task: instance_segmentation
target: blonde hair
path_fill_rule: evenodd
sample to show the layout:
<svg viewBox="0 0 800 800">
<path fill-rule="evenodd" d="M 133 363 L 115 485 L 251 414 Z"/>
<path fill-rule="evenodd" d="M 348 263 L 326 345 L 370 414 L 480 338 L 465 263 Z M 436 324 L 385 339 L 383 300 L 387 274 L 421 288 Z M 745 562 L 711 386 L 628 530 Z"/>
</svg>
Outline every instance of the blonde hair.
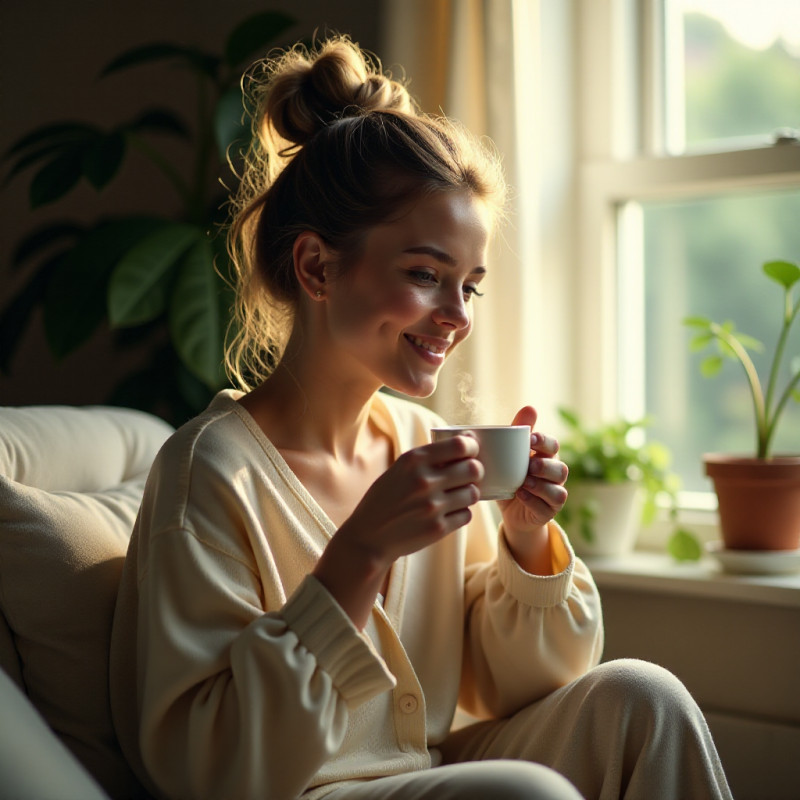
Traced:
<svg viewBox="0 0 800 800">
<path fill-rule="evenodd" d="M 404 85 L 383 72 L 379 61 L 344 36 L 333 36 L 310 51 L 299 45 L 278 57 L 257 63 L 245 76 L 243 86 L 251 102 L 253 134 L 233 207 L 228 246 L 236 283 L 235 315 L 226 352 L 226 366 L 230 379 L 247 391 L 267 377 L 280 359 L 294 321 L 298 298 L 292 251 L 295 238 L 303 231 L 316 231 L 339 257 L 340 270 L 356 255 L 366 230 L 391 218 L 425 193 L 467 188 L 501 214 L 505 198 L 505 187 L 498 157 L 486 143 L 482 143 L 450 119 L 421 114 Z"/>
</svg>

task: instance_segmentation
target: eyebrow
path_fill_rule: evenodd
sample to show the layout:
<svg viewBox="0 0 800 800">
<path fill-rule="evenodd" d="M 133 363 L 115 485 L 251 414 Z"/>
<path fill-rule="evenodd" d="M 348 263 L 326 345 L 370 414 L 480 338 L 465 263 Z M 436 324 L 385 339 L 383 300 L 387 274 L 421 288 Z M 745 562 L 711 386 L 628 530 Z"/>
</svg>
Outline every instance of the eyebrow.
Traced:
<svg viewBox="0 0 800 800">
<path fill-rule="evenodd" d="M 454 268 L 458 262 L 453 256 L 437 248 L 429 246 L 416 246 L 405 249 L 403 253 L 427 255 L 433 257 L 438 261 Z M 476 266 L 470 273 L 486 273 L 486 268 L 482 266 Z"/>
</svg>

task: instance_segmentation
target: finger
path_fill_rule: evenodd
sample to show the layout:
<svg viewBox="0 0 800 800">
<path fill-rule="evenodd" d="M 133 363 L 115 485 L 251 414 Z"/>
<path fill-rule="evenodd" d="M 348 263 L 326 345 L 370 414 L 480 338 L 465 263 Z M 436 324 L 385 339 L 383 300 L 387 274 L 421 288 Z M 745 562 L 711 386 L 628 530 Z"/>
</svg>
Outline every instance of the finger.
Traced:
<svg viewBox="0 0 800 800">
<path fill-rule="evenodd" d="M 558 484 L 563 484 L 567 479 L 569 470 L 566 464 L 558 459 L 537 457 L 532 457 L 529 464 L 528 477 L 537 478 Z"/>
<path fill-rule="evenodd" d="M 533 429 L 538 418 L 538 415 L 535 409 L 531 406 L 525 406 L 520 409 L 514 417 L 512 425 L 528 425 Z"/>
<path fill-rule="evenodd" d="M 452 527 L 452 530 L 456 530 L 467 525 L 472 520 L 472 513 L 471 509 L 467 507 L 463 507 L 445 516 Z"/>
<path fill-rule="evenodd" d="M 559 449 L 559 442 L 555 437 L 549 436 L 540 432 L 531 433 L 531 449 L 540 454 L 551 456 L 555 456 Z"/>
<path fill-rule="evenodd" d="M 463 487 L 480 483 L 484 476 L 485 472 L 483 464 L 476 458 L 466 458 L 442 467 L 440 471 L 442 489 L 447 492 Z"/>
<path fill-rule="evenodd" d="M 449 516 L 459 511 L 466 509 L 480 500 L 480 492 L 476 484 L 472 483 L 455 488 L 445 493 L 445 499 L 447 510 L 445 513 Z"/>
<path fill-rule="evenodd" d="M 431 459 L 431 464 L 442 465 L 455 461 L 472 458 L 478 455 L 479 447 L 477 439 L 471 432 L 467 431 L 432 443 L 425 448 Z"/>
<path fill-rule="evenodd" d="M 518 495 L 524 503 L 535 511 L 541 511 L 543 506 L 553 515 L 562 509 L 565 504 L 568 496 L 567 490 L 562 485 L 536 479 L 528 478 L 518 491 Z"/>
</svg>

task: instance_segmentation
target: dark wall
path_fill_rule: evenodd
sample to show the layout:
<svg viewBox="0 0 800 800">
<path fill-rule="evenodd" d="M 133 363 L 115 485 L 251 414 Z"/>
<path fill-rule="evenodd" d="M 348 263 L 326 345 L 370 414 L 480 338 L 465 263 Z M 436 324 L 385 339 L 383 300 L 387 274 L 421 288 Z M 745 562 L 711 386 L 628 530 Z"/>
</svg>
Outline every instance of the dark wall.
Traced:
<svg viewBox="0 0 800 800">
<path fill-rule="evenodd" d="M 202 47 L 219 53 L 227 33 L 244 17 L 266 10 L 282 10 L 299 20 L 290 37 L 297 39 L 309 36 L 315 29 L 343 31 L 369 49 L 378 49 L 380 3 L 375 0 L 118 0 L 34 0 L 19 2 L 2 0 L 0 12 L 0 153 L 5 153 L 13 140 L 41 124 L 67 119 L 109 124 L 127 119 L 149 104 L 183 108 L 187 117 L 194 108 L 194 85 L 185 71 L 149 65 L 98 80 L 99 71 L 120 52 L 137 45 L 161 40 Z M 171 211 L 176 202 L 164 178 L 141 157 L 131 157 L 120 177 L 101 193 L 83 185 L 55 205 L 31 212 L 27 196 L 30 173 L 21 174 L 0 187 L 0 308 L 27 275 L 9 270 L 10 255 L 21 236 L 44 223 L 63 218 L 90 221 L 107 212 Z M 136 364 L 137 353 L 114 354 L 107 330 L 97 335 L 84 347 L 56 364 L 47 351 L 40 316 L 35 317 L 25 335 L 23 345 L 14 357 L 9 375 L 0 374 L 0 404 L 103 403 L 119 376 Z M 176 147 L 174 157 L 180 161 L 184 151 Z M 1 165 L 4 178 L 8 165 Z"/>
</svg>

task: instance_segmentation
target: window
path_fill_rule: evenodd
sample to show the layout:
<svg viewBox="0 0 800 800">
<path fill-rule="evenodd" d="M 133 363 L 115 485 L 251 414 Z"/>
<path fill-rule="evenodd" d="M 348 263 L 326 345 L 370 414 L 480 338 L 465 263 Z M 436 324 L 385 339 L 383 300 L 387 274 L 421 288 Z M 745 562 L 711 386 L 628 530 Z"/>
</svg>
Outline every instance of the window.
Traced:
<svg viewBox="0 0 800 800">
<path fill-rule="evenodd" d="M 773 144 L 776 136 L 794 136 L 800 126 L 800 3 L 790 0 L 664 0 L 664 115 L 666 150 L 671 154 Z"/>
<path fill-rule="evenodd" d="M 760 274 L 761 263 L 774 259 L 800 261 L 800 143 L 796 139 L 800 125 L 800 3 L 778 0 L 603 0 L 580 4 L 582 114 L 592 113 L 593 139 L 584 128 L 580 177 L 580 265 L 583 272 L 581 325 L 577 341 L 584 406 L 597 415 L 652 416 L 651 436 L 668 444 L 685 489 L 683 505 L 709 508 L 714 500 L 702 470 L 702 452 L 718 450 L 755 451 L 755 432 L 750 398 L 740 366 L 732 362 L 714 379 L 703 378 L 688 345 L 692 333 L 681 324 L 689 314 L 734 320 L 738 328 L 771 346 L 777 336 L 776 308 L 781 306 L 781 290 Z M 774 450 L 800 451 L 800 409 L 795 404 L 782 419 Z M 800 359 L 800 332 L 794 331 L 789 353 Z M 596 94 L 607 100 L 605 108 L 597 103 Z"/>
<path fill-rule="evenodd" d="M 633 327 L 643 332 L 644 347 L 634 351 L 627 342 L 630 331 L 624 314 L 620 314 L 620 363 L 641 359 L 634 384 L 643 394 L 630 411 L 643 411 L 653 417 L 650 435 L 671 445 L 675 469 L 683 478 L 684 489 L 695 492 L 706 491 L 700 460 L 702 452 L 754 452 L 756 435 L 751 396 L 740 365 L 730 360 L 713 380 L 704 378 L 699 371 L 700 356 L 692 357 L 686 342 L 691 334 L 680 327 L 685 316 L 706 316 L 716 321 L 735 320 L 736 327 L 764 343 L 767 354 L 778 336 L 778 316 L 784 299 L 780 287 L 764 279 L 759 269 L 763 260 L 800 257 L 800 192 L 791 190 L 713 194 L 675 200 L 632 202 L 620 212 L 620 239 L 629 243 L 620 262 L 621 291 L 629 281 L 642 282 L 631 305 L 643 309 L 643 324 Z M 774 452 L 800 452 L 800 406 L 792 403 L 784 414 L 774 442 Z M 760 374 L 766 376 L 769 366 L 765 354 L 752 353 Z M 795 327 L 792 345 L 795 359 L 800 357 L 800 333 Z M 790 359 L 785 357 L 782 385 L 786 383 Z M 639 242 L 640 251 L 631 253 L 631 242 Z M 629 278 L 624 271 L 639 273 Z"/>
</svg>

